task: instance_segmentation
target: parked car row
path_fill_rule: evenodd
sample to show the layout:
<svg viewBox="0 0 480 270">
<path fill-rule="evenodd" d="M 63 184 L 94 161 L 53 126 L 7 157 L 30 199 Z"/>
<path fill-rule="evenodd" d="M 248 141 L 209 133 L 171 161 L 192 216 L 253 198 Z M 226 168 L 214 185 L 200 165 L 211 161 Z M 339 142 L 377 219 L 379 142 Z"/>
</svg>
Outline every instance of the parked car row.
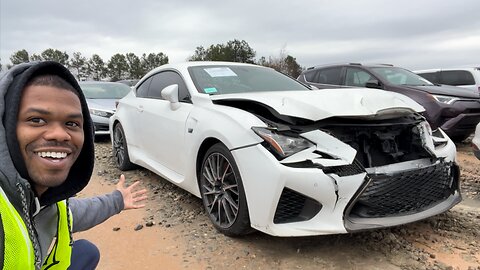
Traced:
<svg viewBox="0 0 480 270">
<path fill-rule="evenodd" d="M 462 87 L 471 89 L 480 92 L 480 67 L 470 67 L 466 68 L 448 68 L 438 69 L 418 70 L 414 72 L 423 77 L 432 83 L 450 85 Z"/>
<path fill-rule="evenodd" d="M 411 98 L 424 107 L 426 111 L 424 115 L 434 130 L 441 128 L 450 137 L 455 141 L 462 141 L 471 135 L 474 132 L 476 124 L 480 122 L 480 97 L 477 89 L 464 88 L 452 86 L 434 84 L 418 75 L 405 69 L 384 64 L 368 65 L 356 63 L 341 64 L 320 66 L 307 69 L 297 79 L 301 81 L 321 89 L 336 88 L 354 88 L 363 87 L 380 89 L 403 94 Z"/>
<path fill-rule="evenodd" d="M 268 68 L 249 64 L 221 62 L 189 62 L 161 66 L 146 74 L 119 103 L 109 122 L 114 158 L 119 168 L 124 171 L 141 165 L 202 199 L 207 214 L 215 228 L 226 235 L 243 235 L 255 230 L 277 236 L 298 236 L 353 232 L 408 223 L 447 211 L 461 200 L 459 185 L 459 170 L 455 160 L 456 146 L 442 128 L 454 135 L 465 135 L 457 130 L 472 130 L 478 96 L 464 89 L 445 90 L 408 71 L 388 66 L 345 65 L 325 70 L 318 68 L 307 70 L 300 78 L 301 82 Z M 314 90 L 309 84 L 326 89 Z M 454 96 L 448 91 L 458 91 Z"/>
</svg>

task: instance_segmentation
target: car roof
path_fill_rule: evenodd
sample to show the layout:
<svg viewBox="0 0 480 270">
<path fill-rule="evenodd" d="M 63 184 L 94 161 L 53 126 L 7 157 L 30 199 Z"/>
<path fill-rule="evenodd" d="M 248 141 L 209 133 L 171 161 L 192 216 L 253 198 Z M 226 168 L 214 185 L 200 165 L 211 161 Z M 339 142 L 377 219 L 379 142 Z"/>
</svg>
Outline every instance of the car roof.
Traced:
<svg viewBox="0 0 480 270">
<path fill-rule="evenodd" d="M 251 66 L 262 67 L 262 66 L 251 64 L 237 62 L 233 62 L 213 61 L 189 61 L 191 62 L 186 62 L 170 64 L 166 64 L 158 67 L 152 70 L 153 71 L 161 69 L 170 68 L 180 69 L 187 68 L 193 66 L 209 66 L 228 65 L 247 66 Z"/>
<path fill-rule="evenodd" d="M 454 67 L 442 68 L 424 69 L 418 70 L 414 70 L 414 72 L 430 72 L 445 71 L 460 70 L 469 71 L 480 70 L 480 65 L 476 66 L 468 67 Z"/>
<path fill-rule="evenodd" d="M 324 64 L 311 67 L 307 68 L 307 70 L 309 70 L 327 67 L 347 66 L 367 67 L 369 68 L 372 67 L 395 67 L 395 66 L 391 64 L 381 63 L 334 63 L 332 64 Z"/>
<path fill-rule="evenodd" d="M 118 82 L 114 82 L 100 81 L 79 81 L 79 84 L 119 84 Z"/>
</svg>

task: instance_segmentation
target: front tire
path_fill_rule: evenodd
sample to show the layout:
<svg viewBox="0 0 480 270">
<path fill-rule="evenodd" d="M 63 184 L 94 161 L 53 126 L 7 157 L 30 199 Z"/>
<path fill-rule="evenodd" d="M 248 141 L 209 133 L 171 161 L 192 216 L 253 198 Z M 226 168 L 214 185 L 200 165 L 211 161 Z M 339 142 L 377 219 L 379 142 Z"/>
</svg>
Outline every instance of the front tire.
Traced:
<svg viewBox="0 0 480 270">
<path fill-rule="evenodd" d="M 113 132 L 113 153 L 117 166 L 120 170 L 125 171 L 133 169 L 136 166 L 130 162 L 125 134 L 121 124 L 119 123 L 114 126 Z"/>
<path fill-rule="evenodd" d="M 228 236 L 239 236 L 247 234 L 253 231 L 250 225 L 249 213 L 242 181 L 238 168 L 233 157 L 227 148 L 222 143 L 217 143 L 208 149 L 203 159 L 199 181 L 200 191 L 204 206 L 208 216 L 216 229 L 220 232 Z"/>
</svg>

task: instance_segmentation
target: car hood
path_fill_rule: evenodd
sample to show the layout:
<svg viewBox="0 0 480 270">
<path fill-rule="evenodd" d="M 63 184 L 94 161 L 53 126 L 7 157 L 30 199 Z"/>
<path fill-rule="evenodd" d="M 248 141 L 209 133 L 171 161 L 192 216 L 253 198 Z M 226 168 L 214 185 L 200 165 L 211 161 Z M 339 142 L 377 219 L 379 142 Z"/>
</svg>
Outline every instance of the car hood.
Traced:
<svg viewBox="0 0 480 270">
<path fill-rule="evenodd" d="M 260 103 L 281 115 L 291 116 L 316 121 L 332 117 L 378 118 L 389 118 L 412 113 L 424 111 L 423 107 L 409 98 L 403 95 L 381 90 L 361 88 L 350 89 L 328 89 L 308 91 L 292 91 L 270 92 L 245 93 L 237 94 L 215 95 L 210 96 L 214 103 L 225 105 L 232 105 L 236 102 L 246 102 Z"/>
<path fill-rule="evenodd" d="M 442 95 L 453 96 L 467 98 L 479 98 L 479 92 L 471 89 L 468 89 L 460 87 L 445 85 L 434 85 L 430 86 L 405 86 L 408 88 L 420 90 L 433 94 Z"/>
<path fill-rule="evenodd" d="M 111 111 L 115 111 L 115 102 L 119 100 L 117 99 L 87 99 L 88 107 L 91 109 L 98 109 Z"/>
</svg>

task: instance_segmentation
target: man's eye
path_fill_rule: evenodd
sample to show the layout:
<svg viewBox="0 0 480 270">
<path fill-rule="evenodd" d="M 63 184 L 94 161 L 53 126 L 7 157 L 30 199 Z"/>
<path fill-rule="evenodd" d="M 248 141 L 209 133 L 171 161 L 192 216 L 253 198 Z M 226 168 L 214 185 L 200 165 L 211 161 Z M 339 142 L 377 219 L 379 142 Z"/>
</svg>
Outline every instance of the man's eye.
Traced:
<svg viewBox="0 0 480 270">
<path fill-rule="evenodd" d="M 41 124 L 46 123 L 46 121 L 40 118 L 32 118 L 27 121 L 37 124 Z"/>
<path fill-rule="evenodd" d="M 67 122 L 66 125 L 72 127 L 80 127 L 80 124 L 76 122 Z"/>
</svg>

